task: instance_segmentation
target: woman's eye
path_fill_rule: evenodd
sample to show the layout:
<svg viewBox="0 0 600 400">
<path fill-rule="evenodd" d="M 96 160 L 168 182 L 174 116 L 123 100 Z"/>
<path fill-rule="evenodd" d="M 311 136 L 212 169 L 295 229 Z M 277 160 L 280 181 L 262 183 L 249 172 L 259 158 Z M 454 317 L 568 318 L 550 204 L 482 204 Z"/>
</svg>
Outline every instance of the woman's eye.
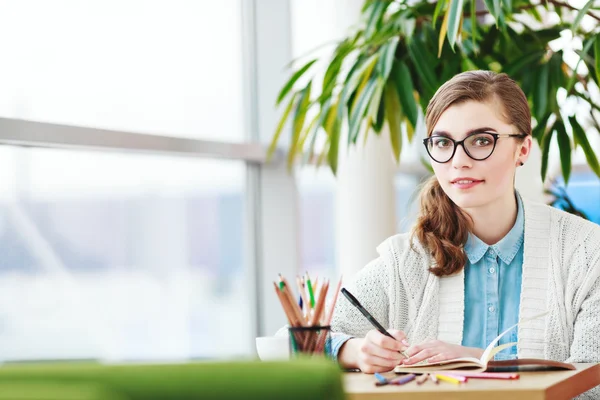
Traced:
<svg viewBox="0 0 600 400">
<path fill-rule="evenodd" d="M 491 144 L 491 140 L 489 138 L 485 137 L 479 137 L 474 140 L 474 144 L 477 146 L 486 146 L 490 144 Z"/>
<path fill-rule="evenodd" d="M 434 142 L 434 146 L 440 148 L 444 148 L 450 146 L 451 141 L 447 139 L 439 138 L 441 139 L 435 139 Z"/>
</svg>

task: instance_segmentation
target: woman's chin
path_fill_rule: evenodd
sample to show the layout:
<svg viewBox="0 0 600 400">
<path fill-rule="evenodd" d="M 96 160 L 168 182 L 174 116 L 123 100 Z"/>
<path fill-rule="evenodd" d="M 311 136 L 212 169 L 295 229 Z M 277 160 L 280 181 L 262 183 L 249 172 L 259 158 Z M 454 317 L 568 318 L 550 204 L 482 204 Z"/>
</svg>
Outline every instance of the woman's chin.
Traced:
<svg viewBox="0 0 600 400">
<path fill-rule="evenodd" d="M 453 202 L 459 207 L 463 209 L 470 209 L 480 207 L 485 205 L 488 201 L 480 196 L 472 194 L 462 193 L 453 193 L 450 197 Z"/>
</svg>

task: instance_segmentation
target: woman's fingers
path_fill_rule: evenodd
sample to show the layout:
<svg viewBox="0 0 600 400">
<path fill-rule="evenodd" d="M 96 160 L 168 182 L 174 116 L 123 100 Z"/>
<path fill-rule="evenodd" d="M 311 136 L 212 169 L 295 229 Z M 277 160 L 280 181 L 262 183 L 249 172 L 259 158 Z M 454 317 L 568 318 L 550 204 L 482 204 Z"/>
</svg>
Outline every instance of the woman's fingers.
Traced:
<svg viewBox="0 0 600 400">
<path fill-rule="evenodd" d="M 397 366 L 401 360 L 405 358 L 402 354 L 395 350 L 391 350 L 386 348 L 381 347 L 369 341 L 365 341 L 363 344 L 363 348 L 361 349 L 364 353 L 369 354 L 395 362 Z"/>
<path fill-rule="evenodd" d="M 412 365 L 423 361 L 437 354 L 437 350 L 434 348 L 427 348 L 422 350 L 417 353 L 412 355 L 407 359 L 403 360 L 403 364 L 406 365 Z"/>
<path fill-rule="evenodd" d="M 363 372 L 370 373 L 388 371 L 392 370 L 396 366 L 398 365 L 398 361 L 388 359 L 365 353 L 361 353 L 359 360 L 359 367 Z"/>
<path fill-rule="evenodd" d="M 367 333 L 366 339 L 371 342 L 380 347 L 383 348 L 395 351 L 403 351 L 408 347 L 402 343 L 403 342 L 395 339 L 396 338 L 391 338 L 383 334 L 376 330 L 372 330 Z M 401 340 L 405 340 L 404 336 Z"/>
<path fill-rule="evenodd" d="M 399 342 L 402 343 L 403 347 L 401 350 L 403 351 L 407 349 L 409 347 L 409 343 L 407 339 L 406 335 L 403 331 L 391 329 L 387 331 Z"/>
</svg>

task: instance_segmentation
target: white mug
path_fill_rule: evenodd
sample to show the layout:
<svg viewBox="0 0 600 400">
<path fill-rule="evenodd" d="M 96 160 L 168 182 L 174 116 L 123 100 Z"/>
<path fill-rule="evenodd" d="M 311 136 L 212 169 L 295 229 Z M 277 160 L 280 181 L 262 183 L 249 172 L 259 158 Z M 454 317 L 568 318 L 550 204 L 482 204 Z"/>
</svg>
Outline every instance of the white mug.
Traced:
<svg viewBox="0 0 600 400">
<path fill-rule="evenodd" d="M 290 358 L 289 349 L 289 338 L 286 336 L 269 336 L 267 337 L 256 337 L 256 347 L 259 358 L 263 361 L 276 360 L 285 360 Z"/>
</svg>

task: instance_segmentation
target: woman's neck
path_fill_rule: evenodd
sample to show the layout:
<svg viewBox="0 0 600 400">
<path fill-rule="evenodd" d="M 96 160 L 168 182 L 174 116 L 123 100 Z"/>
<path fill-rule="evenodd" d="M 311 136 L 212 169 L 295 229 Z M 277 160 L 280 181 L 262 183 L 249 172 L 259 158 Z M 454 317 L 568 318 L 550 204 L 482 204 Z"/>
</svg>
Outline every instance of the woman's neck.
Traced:
<svg viewBox="0 0 600 400">
<path fill-rule="evenodd" d="M 510 193 L 483 207 L 464 209 L 470 215 L 473 221 L 473 234 L 488 245 L 492 245 L 500 241 L 513 227 L 517 216 L 517 201 L 513 192 Z"/>
</svg>

